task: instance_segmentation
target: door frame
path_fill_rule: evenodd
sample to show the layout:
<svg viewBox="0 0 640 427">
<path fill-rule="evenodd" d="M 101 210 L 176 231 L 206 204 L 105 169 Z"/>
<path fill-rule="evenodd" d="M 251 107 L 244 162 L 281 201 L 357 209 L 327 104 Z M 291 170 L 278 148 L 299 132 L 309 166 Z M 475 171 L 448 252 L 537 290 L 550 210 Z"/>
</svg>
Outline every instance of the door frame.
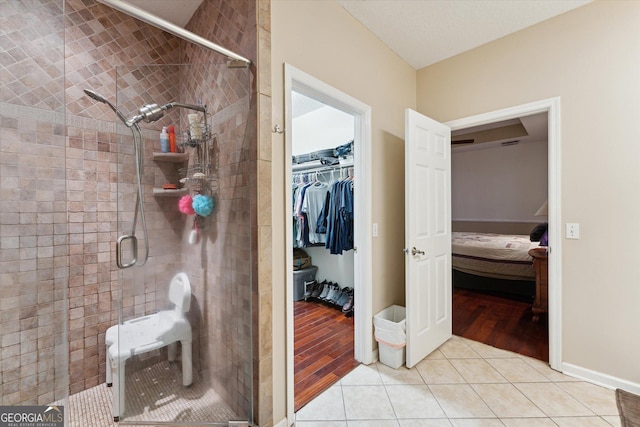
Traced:
<svg viewBox="0 0 640 427">
<path fill-rule="evenodd" d="M 371 182 L 372 178 L 371 161 L 372 134 L 371 129 L 371 107 L 285 62 L 284 69 L 285 144 L 285 205 L 289 202 L 292 189 L 292 136 L 290 131 L 293 125 L 292 108 L 292 90 L 297 92 L 354 116 L 355 123 L 354 166 L 354 179 L 358 188 L 354 193 L 354 243 L 356 252 L 354 256 L 354 285 L 358 283 L 354 298 L 354 358 L 361 363 L 370 364 L 374 359 L 373 348 L 372 267 L 372 219 L 371 212 L 372 201 Z M 291 215 L 285 217 L 285 228 L 287 255 L 285 260 L 286 336 L 286 371 L 287 417 L 290 423 L 294 420 L 294 326 L 293 303 L 293 260 L 289 253 L 293 239 Z M 285 206 L 284 212 L 290 212 L 290 207 Z"/>
<path fill-rule="evenodd" d="M 549 332 L 549 363 L 552 368 L 558 371 L 562 371 L 562 258 L 561 213 L 561 136 L 560 113 L 560 97 L 555 97 L 446 122 L 452 131 L 485 124 L 546 112 L 548 117 L 548 222 L 549 236 L 548 257 L 549 261 L 548 300 Z"/>
</svg>

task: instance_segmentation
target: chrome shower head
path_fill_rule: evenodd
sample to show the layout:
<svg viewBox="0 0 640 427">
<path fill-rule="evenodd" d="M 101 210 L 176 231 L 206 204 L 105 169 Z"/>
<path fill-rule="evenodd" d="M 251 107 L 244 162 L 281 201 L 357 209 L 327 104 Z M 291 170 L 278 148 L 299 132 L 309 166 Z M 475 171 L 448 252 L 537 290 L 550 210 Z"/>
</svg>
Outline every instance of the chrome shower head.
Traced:
<svg viewBox="0 0 640 427">
<path fill-rule="evenodd" d="M 152 123 L 157 121 L 164 116 L 165 112 L 171 108 L 178 107 L 190 109 L 206 113 L 206 106 L 195 105 L 191 104 L 186 104 L 178 102 L 171 102 L 161 106 L 155 103 L 147 104 L 143 105 L 138 111 L 139 114 L 133 117 L 126 122 L 128 126 L 131 126 L 140 122 L 140 121 L 144 121 L 147 123 Z"/>
<path fill-rule="evenodd" d="M 131 126 L 127 122 L 126 117 L 118 110 L 114 104 L 109 101 L 103 96 L 92 90 L 84 89 L 85 94 L 91 98 L 99 102 L 106 104 L 115 112 L 119 119 L 129 126 Z"/>
<path fill-rule="evenodd" d="M 139 114 L 128 120 L 128 124 L 132 125 L 137 123 L 143 120 L 147 123 L 151 123 L 158 120 L 164 116 L 164 111 L 171 107 L 164 106 L 160 106 L 157 104 L 154 103 L 150 104 L 145 104 L 138 110 Z"/>
</svg>

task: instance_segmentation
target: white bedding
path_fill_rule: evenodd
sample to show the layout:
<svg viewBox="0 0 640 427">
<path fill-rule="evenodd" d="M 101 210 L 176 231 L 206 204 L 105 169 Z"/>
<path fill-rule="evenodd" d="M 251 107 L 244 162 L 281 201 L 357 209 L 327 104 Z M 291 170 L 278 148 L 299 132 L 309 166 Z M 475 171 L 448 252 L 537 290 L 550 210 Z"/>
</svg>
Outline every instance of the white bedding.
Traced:
<svg viewBox="0 0 640 427">
<path fill-rule="evenodd" d="M 464 232 L 452 232 L 452 268 L 466 273 L 493 278 L 519 280 L 535 280 L 535 271 L 533 266 L 532 257 L 527 253 L 530 249 L 538 246 L 539 242 L 531 242 L 528 235 L 512 235 Z"/>
</svg>

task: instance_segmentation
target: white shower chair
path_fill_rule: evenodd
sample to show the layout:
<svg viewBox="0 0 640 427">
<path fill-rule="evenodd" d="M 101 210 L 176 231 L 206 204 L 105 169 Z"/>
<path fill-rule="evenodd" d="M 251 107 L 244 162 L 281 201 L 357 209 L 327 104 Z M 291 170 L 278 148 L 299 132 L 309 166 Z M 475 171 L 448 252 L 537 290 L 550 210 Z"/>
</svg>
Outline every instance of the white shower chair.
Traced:
<svg viewBox="0 0 640 427">
<path fill-rule="evenodd" d="M 173 309 L 160 311 L 154 314 L 126 321 L 121 324 L 112 326 L 106 330 L 105 342 L 107 347 L 106 356 L 106 383 L 110 388 L 113 383 L 112 413 L 116 423 L 125 410 L 125 363 L 130 357 L 168 346 L 168 361 L 176 361 L 177 341 L 181 342 L 183 386 L 191 385 L 193 379 L 192 364 L 192 334 L 191 327 L 185 315 L 190 310 L 191 294 L 190 282 L 186 274 L 181 272 L 175 275 L 171 281 L 169 288 L 169 301 L 174 305 Z"/>
</svg>

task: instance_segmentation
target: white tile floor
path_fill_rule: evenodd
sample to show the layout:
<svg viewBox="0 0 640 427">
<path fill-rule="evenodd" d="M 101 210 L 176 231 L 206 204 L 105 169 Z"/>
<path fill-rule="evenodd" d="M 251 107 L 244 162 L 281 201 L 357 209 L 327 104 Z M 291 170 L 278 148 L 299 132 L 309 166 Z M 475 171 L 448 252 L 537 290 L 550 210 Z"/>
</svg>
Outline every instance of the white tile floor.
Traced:
<svg viewBox="0 0 640 427">
<path fill-rule="evenodd" d="M 620 427 L 614 391 L 566 376 L 549 368 L 546 363 L 459 337 L 454 337 L 410 370 L 403 367 L 395 370 L 380 363 L 360 366 L 296 413 L 296 427 L 546 427 Z"/>
</svg>

